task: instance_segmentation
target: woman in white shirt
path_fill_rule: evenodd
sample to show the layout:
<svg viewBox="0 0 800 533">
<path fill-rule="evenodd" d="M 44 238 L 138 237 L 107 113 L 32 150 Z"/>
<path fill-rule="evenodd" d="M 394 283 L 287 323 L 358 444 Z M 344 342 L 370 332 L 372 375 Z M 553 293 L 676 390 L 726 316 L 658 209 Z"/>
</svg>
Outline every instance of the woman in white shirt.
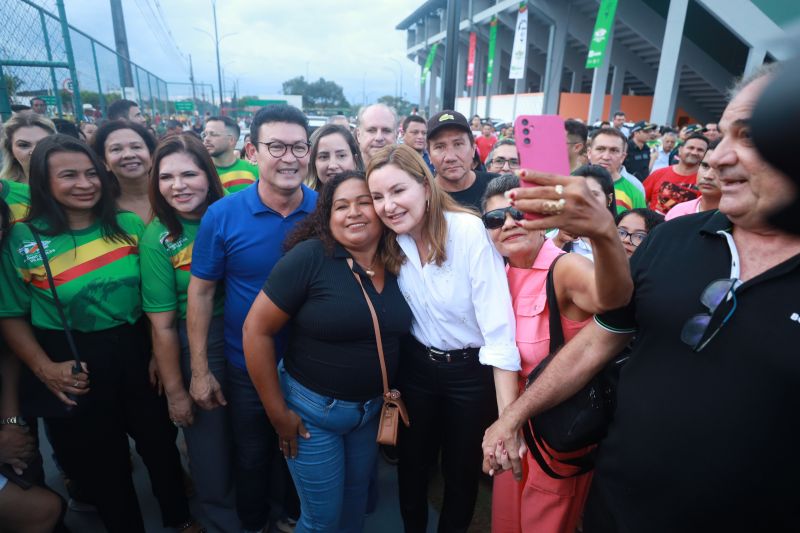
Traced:
<svg viewBox="0 0 800 533">
<path fill-rule="evenodd" d="M 373 156 L 366 172 L 376 212 L 388 228 L 386 268 L 398 273 L 398 283 L 413 312 L 412 334 L 401 353 L 399 385 L 411 419 L 411 428 L 400 427 L 398 476 L 401 511 L 406 531 L 425 531 L 427 527 L 427 486 L 430 470 L 441 451 L 444 480 L 444 496 L 438 531 L 443 532 L 467 531 L 472 517 L 480 472 L 482 434 L 496 411 L 491 394 L 496 391 L 497 408 L 501 411 L 517 396 L 516 373 L 520 368 L 520 358 L 515 342 L 514 318 L 503 262 L 488 238 L 479 216 L 460 206 L 437 186 L 422 157 L 404 144 L 385 148 Z"/>
</svg>

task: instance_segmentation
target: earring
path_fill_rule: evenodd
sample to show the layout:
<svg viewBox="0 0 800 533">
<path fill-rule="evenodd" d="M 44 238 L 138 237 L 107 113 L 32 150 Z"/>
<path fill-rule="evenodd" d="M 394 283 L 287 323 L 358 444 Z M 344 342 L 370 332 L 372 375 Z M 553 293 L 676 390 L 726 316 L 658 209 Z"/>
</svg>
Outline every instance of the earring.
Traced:
<svg viewBox="0 0 800 533">
<path fill-rule="evenodd" d="M 429 210 L 429 199 L 426 199 L 426 212 L 430 211 Z"/>
</svg>

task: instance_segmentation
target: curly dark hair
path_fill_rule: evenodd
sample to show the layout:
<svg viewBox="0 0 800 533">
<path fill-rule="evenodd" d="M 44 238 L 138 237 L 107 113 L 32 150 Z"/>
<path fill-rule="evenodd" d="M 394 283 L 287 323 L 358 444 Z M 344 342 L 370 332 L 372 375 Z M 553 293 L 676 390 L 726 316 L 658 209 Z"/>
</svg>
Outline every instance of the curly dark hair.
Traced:
<svg viewBox="0 0 800 533">
<path fill-rule="evenodd" d="M 284 251 L 288 251 L 301 242 L 315 238 L 321 241 L 327 255 L 332 256 L 336 243 L 330 228 L 330 222 L 332 211 L 334 193 L 342 183 L 351 179 L 362 180 L 366 185 L 366 178 L 364 173 L 359 171 L 346 171 L 336 175 L 323 185 L 319 193 L 316 207 L 312 213 L 296 225 L 294 229 L 287 237 L 283 245 Z M 378 245 L 377 255 L 383 263 L 384 253 L 385 231 Z"/>
</svg>

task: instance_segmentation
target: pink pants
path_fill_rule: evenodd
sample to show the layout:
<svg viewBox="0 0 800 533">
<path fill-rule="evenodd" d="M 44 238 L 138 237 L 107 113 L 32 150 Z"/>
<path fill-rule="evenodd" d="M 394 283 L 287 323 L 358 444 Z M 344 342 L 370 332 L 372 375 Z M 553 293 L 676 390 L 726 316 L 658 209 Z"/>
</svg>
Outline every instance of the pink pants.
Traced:
<svg viewBox="0 0 800 533">
<path fill-rule="evenodd" d="M 592 477 L 592 472 L 579 476 L 561 480 L 552 478 L 543 472 L 529 452 L 523 461 L 523 480 L 517 483 L 510 471 L 495 477 L 493 487 L 492 516 L 492 533 L 575 533 L 582 514 Z M 556 472 L 566 474 L 570 472 L 561 465 L 552 467 Z"/>
</svg>

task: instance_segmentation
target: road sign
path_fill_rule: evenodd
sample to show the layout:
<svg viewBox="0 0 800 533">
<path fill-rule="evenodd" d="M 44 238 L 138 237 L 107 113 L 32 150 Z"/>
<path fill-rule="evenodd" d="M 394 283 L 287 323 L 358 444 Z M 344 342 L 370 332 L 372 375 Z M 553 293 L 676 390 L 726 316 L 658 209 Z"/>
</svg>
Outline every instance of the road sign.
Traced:
<svg viewBox="0 0 800 533">
<path fill-rule="evenodd" d="M 45 95 L 39 97 L 44 100 L 48 106 L 55 106 L 56 104 L 56 97 L 51 95 Z"/>
<path fill-rule="evenodd" d="M 62 84 L 62 88 L 66 91 L 71 94 L 74 92 L 72 79 L 68 78 L 67 78 L 63 80 Z"/>
<path fill-rule="evenodd" d="M 176 111 L 181 112 L 193 112 L 195 108 L 194 102 L 188 101 L 175 102 L 175 107 Z"/>
</svg>

